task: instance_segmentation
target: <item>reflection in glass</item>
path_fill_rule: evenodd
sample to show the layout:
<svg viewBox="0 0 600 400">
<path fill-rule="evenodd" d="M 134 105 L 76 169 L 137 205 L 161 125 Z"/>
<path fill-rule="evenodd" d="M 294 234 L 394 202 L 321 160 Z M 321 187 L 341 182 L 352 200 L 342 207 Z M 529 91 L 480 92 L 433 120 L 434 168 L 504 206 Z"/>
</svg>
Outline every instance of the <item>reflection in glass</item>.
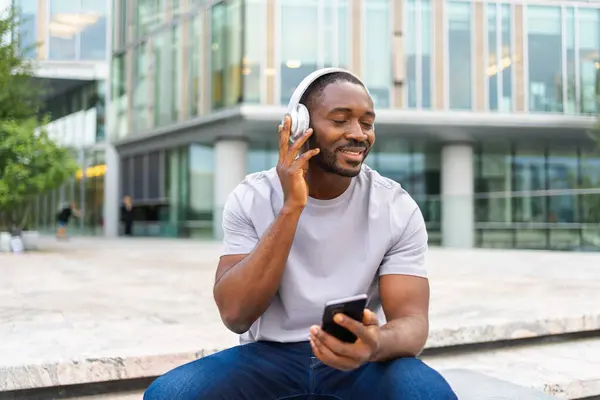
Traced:
<svg viewBox="0 0 600 400">
<path fill-rule="evenodd" d="M 475 186 L 475 191 L 482 195 L 478 195 L 476 201 L 475 214 L 476 222 L 485 223 L 502 223 L 509 224 L 512 220 L 512 215 L 511 192 L 513 191 L 512 184 L 512 174 L 511 151 L 510 144 L 506 142 L 498 143 L 484 143 L 479 147 L 479 151 L 476 155 L 476 166 L 475 173 L 476 177 Z"/>
<path fill-rule="evenodd" d="M 566 55 L 566 87 L 565 112 L 568 114 L 573 114 L 577 112 L 577 103 L 576 99 L 577 95 L 576 80 L 576 63 L 575 59 L 576 55 L 575 42 L 575 12 L 574 8 L 570 7 L 565 9 L 565 33 Z"/>
<path fill-rule="evenodd" d="M 164 8 L 161 0 L 137 0 L 135 4 L 137 13 L 135 20 L 136 27 L 135 32 L 137 37 L 145 36 L 150 31 L 158 27 L 164 18 Z"/>
<path fill-rule="evenodd" d="M 181 67 L 183 54 L 183 50 L 181 40 L 181 36 L 182 24 L 177 24 L 171 29 L 172 41 L 166 45 L 170 52 L 170 64 L 169 69 L 170 73 L 170 77 L 169 81 L 170 85 L 169 89 L 170 93 L 170 122 L 177 121 L 179 118 L 179 111 L 182 107 L 181 100 L 181 90 L 182 80 Z"/>
<path fill-rule="evenodd" d="M 597 105 L 600 81 L 600 9 L 584 8 L 578 8 L 578 15 L 579 35 L 578 42 L 579 46 L 580 84 L 581 96 L 580 100 L 581 104 L 581 113 L 586 114 L 595 114 L 597 110 Z"/>
<path fill-rule="evenodd" d="M 152 42 L 153 49 L 152 53 L 153 59 L 153 78 L 154 98 L 154 126 L 160 126 L 169 123 L 171 119 L 170 99 L 172 82 L 170 81 L 172 57 L 171 52 L 171 30 L 165 29 L 154 35 Z"/>
<path fill-rule="evenodd" d="M 213 190 L 214 184 L 214 162 L 213 155 L 214 152 L 212 147 L 194 144 L 189 147 L 189 203 L 188 220 L 195 220 L 212 221 L 212 217 L 214 202 Z"/>
<path fill-rule="evenodd" d="M 189 39 L 189 47 L 188 51 L 190 63 L 189 72 L 189 77 L 187 81 L 189 85 L 189 95 L 190 99 L 189 104 L 189 112 L 192 117 L 198 115 L 201 98 L 200 83 L 201 85 L 200 77 L 201 78 L 200 72 L 203 61 L 202 53 L 203 33 L 201 15 L 197 15 L 193 17 L 191 24 L 191 33 Z"/>
<path fill-rule="evenodd" d="M 137 46 L 134 50 L 133 93 L 133 127 L 134 131 L 144 130 L 150 127 L 148 115 L 148 99 L 149 95 L 148 82 L 148 73 L 149 67 L 148 58 L 147 43 L 145 42 Z"/>
<path fill-rule="evenodd" d="M 317 23 L 318 19 L 317 0 L 282 0 L 280 11 L 281 15 L 280 30 L 279 34 L 281 38 L 280 51 L 280 61 L 281 79 L 280 100 L 281 104 L 287 104 L 294 90 L 305 76 L 318 69 L 318 58 L 319 40 Z M 294 29 L 288 28 L 294 25 Z"/>
<path fill-rule="evenodd" d="M 349 27 L 348 23 L 349 17 L 348 0 L 323 0 L 319 2 L 320 12 L 323 13 L 323 18 L 321 30 L 323 61 L 322 67 L 335 67 L 348 68 L 349 62 L 349 52 L 348 50 L 349 42 L 348 38 L 349 34 Z"/>
<path fill-rule="evenodd" d="M 264 74 L 261 66 L 261 62 L 263 55 L 263 50 L 266 45 L 266 17 L 265 12 L 266 4 L 265 0 L 246 0 L 244 3 L 244 54 L 242 59 L 243 89 L 243 101 L 249 103 L 261 103 L 261 89 Z"/>
<path fill-rule="evenodd" d="M 513 198 L 514 220 L 520 222 L 546 222 L 547 218 L 546 198 L 531 192 L 545 190 L 547 184 L 546 179 L 545 156 L 543 147 L 532 147 L 529 149 L 523 146 L 516 146 L 515 158 L 513 160 L 515 191 L 522 192 L 517 196 Z"/>
<path fill-rule="evenodd" d="M 124 53 L 113 56 L 112 61 L 111 76 L 111 101 L 109 105 L 111 114 L 113 117 L 111 118 L 113 126 L 110 132 L 120 138 L 127 133 L 127 102 L 126 79 L 126 58 Z"/>
<path fill-rule="evenodd" d="M 405 82 L 407 101 L 407 106 L 410 108 L 416 108 L 417 106 L 418 89 L 417 80 L 417 56 L 416 51 L 418 43 L 417 40 L 417 30 L 416 23 L 417 19 L 416 12 L 416 2 L 419 0 L 407 0 L 405 10 L 405 25 L 406 27 L 404 33 L 404 54 L 406 61 L 406 75 Z"/>
<path fill-rule="evenodd" d="M 472 27 L 472 18 L 471 3 L 449 1 L 447 6 L 448 46 L 448 71 L 449 99 L 449 106 L 451 109 L 468 110 L 472 109 L 472 75 L 471 71 L 472 57 L 471 43 Z"/>
<path fill-rule="evenodd" d="M 489 110 L 498 110 L 498 59 L 497 52 L 498 48 L 497 21 L 497 3 L 491 3 L 486 6 L 487 20 L 488 40 L 487 44 L 488 58 L 488 63 L 486 73 L 488 84 L 488 106 Z"/>
<path fill-rule="evenodd" d="M 19 9 L 20 14 L 19 37 L 19 46 L 25 57 L 33 59 L 37 57 L 38 37 L 38 0 L 19 0 L 14 2 L 15 6 Z"/>
<path fill-rule="evenodd" d="M 385 0 L 371 0 L 364 3 L 364 12 L 363 27 L 364 37 L 362 46 L 363 53 L 362 78 L 364 83 L 368 87 L 374 102 L 375 108 L 388 108 L 390 105 L 390 93 L 392 80 L 391 59 L 391 40 L 392 32 L 390 24 L 390 16 L 389 1 Z"/>
<path fill-rule="evenodd" d="M 421 47 L 420 51 L 421 59 L 421 108 L 431 108 L 432 104 L 433 91 L 432 78 L 433 69 L 432 66 L 433 40 L 432 29 L 432 8 L 430 0 L 421 0 L 421 28 Z"/>
<path fill-rule="evenodd" d="M 236 0 L 226 3 L 219 3 L 212 6 L 211 29 L 212 33 L 211 58 L 212 108 L 217 109 L 238 104 L 242 99 L 242 6 L 240 0 Z"/>
<path fill-rule="evenodd" d="M 498 69 L 503 72 L 499 75 L 502 77 L 502 92 L 500 97 L 501 101 L 500 106 L 500 111 L 511 111 L 513 102 L 512 99 L 512 75 L 513 69 L 512 65 L 513 61 L 512 38 L 511 30 L 512 24 L 512 18 L 511 5 L 507 4 L 500 4 L 501 16 L 501 41 L 498 45 L 501 49 L 501 56 L 499 62 Z"/>
<path fill-rule="evenodd" d="M 85 60 L 104 60 L 106 57 L 106 31 L 107 27 L 106 12 L 106 1 L 94 0 L 81 0 L 81 10 L 80 17 L 85 20 L 85 24 L 82 28 L 80 35 L 80 59 Z"/>
<path fill-rule="evenodd" d="M 528 29 L 528 60 L 529 68 L 528 72 L 529 82 L 529 111 L 563 112 L 562 87 L 562 55 L 561 26 L 561 7 L 539 6 L 528 6 L 527 11 L 528 20 L 526 25 Z"/>
<path fill-rule="evenodd" d="M 76 44 L 76 38 L 83 26 L 87 25 L 87 19 L 79 13 L 79 4 L 70 0 L 50 0 L 50 19 L 48 27 L 49 31 L 49 42 L 48 57 L 52 60 L 75 60 L 77 57 Z"/>
<path fill-rule="evenodd" d="M 553 190 L 576 189 L 578 186 L 578 170 L 577 147 L 570 145 L 551 146 L 548 150 L 547 167 L 548 189 Z M 577 215 L 578 204 L 576 195 L 571 194 L 558 194 L 549 196 L 548 203 L 548 222 L 553 223 L 571 223 L 580 221 Z"/>
</svg>

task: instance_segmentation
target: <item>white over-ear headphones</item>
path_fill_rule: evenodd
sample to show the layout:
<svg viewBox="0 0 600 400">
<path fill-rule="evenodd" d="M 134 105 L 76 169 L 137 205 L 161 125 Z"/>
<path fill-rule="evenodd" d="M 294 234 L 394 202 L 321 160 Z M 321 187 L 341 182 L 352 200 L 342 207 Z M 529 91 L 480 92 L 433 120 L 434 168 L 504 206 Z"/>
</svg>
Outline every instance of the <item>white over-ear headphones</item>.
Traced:
<svg viewBox="0 0 600 400">
<path fill-rule="evenodd" d="M 315 71 L 304 78 L 294 91 L 290 99 L 288 106 L 287 114 L 289 114 L 291 119 L 290 138 L 292 142 L 299 138 L 305 131 L 309 129 L 310 123 L 310 118 L 308 110 L 300 101 L 306 91 L 315 80 L 324 75 L 339 72 L 343 72 L 351 75 L 361 82 L 362 82 L 357 76 L 344 69 L 332 67 L 330 68 L 323 68 Z"/>
</svg>

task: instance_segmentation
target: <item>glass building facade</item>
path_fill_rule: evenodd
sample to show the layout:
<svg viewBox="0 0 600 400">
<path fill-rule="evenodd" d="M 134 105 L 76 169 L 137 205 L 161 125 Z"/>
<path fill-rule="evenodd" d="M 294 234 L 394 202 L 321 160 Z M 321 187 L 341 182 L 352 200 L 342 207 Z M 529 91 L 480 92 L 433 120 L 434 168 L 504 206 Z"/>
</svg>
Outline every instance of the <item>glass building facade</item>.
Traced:
<svg viewBox="0 0 600 400">
<path fill-rule="evenodd" d="M 167 0 L 114 0 L 109 136 L 116 143 L 140 143 L 140 151 L 129 151 L 121 160 L 121 194 L 132 194 L 136 205 L 138 235 L 210 237 L 214 227 L 218 161 L 215 141 L 205 140 L 200 132 L 191 142 L 145 151 L 142 144 L 159 134 L 171 131 L 240 106 L 270 107 L 286 105 L 293 90 L 304 76 L 318 68 L 337 65 L 356 72 L 369 88 L 377 109 L 504 116 L 508 119 L 529 115 L 585 119 L 596 114 L 600 84 L 600 5 L 589 3 L 535 1 L 524 3 L 511 2 L 448 0 L 274 0 L 183 1 Z M 521 136 L 508 138 L 499 133 L 471 141 L 473 172 L 472 193 L 456 201 L 473 202 L 474 246 L 575 249 L 600 245 L 598 226 L 600 156 L 585 139 L 564 140 L 528 137 L 526 126 Z M 443 138 L 418 138 L 399 127 L 393 135 L 380 136 L 366 163 L 400 183 L 419 201 L 428 224 L 432 244 L 442 244 L 442 228 L 444 171 Z M 245 172 L 250 173 L 275 166 L 277 142 L 270 132 L 246 138 Z"/>
<path fill-rule="evenodd" d="M 70 150 L 80 167 L 75 176 L 59 189 L 46 193 L 42 193 L 33 200 L 31 224 L 44 233 L 53 233 L 56 228 L 56 214 L 64 202 L 75 202 L 82 216 L 70 225 L 73 234 L 101 234 L 103 221 L 105 159 L 103 146 L 106 136 L 106 90 L 108 71 L 107 61 L 108 57 L 107 30 L 110 20 L 110 1 L 103 0 L 12 0 L 12 6 L 18 11 L 20 18 L 19 31 L 20 49 L 25 56 L 35 62 L 34 77 L 44 86 L 42 115 L 51 121 L 43 127 L 54 141 Z"/>
<path fill-rule="evenodd" d="M 106 57 L 106 38 L 108 2 L 103 0 L 14 0 L 12 4 L 20 10 L 22 22 L 20 31 L 21 37 L 21 47 L 27 56 L 33 59 L 44 60 L 58 60 L 62 61 L 73 60 L 104 61 Z"/>
</svg>

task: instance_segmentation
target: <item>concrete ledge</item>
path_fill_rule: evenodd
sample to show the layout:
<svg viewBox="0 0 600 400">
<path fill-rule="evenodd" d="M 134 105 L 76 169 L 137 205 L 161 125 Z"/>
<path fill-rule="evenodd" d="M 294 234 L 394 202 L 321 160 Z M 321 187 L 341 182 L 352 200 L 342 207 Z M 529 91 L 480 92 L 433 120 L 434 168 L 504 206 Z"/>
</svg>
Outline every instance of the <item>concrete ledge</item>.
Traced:
<svg viewBox="0 0 600 400">
<path fill-rule="evenodd" d="M 177 352 L 166 352 L 162 354 L 141 354 L 129 356 L 119 356 L 117 351 L 114 357 L 93 357 L 57 360 L 56 362 L 45 362 L 38 364 L 16 365 L 0 365 L 0 392 L 7 391 L 80 384 L 125 379 L 134 379 L 157 376 L 182 364 L 227 348 L 232 344 L 228 339 L 213 343 L 215 348 Z M 534 338 L 539 336 L 554 335 L 600 330 L 600 315 L 541 320 L 537 321 L 496 325 L 470 326 L 432 331 L 425 348 L 436 350 L 450 347 L 510 340 Z"/>
<path fill-rule="evenodd" d="M 600 314 L 589 314 L 564 317 L 548 318 L 524 321 L 511 321 L 506 323 L 465 326 L 459 326 L 455 328 L 432 329 L 425 348 L 436 348 L 510 340 L 525 339 L 554 335 L 559 335 L 583 332 L 600 331 Z"/>
<path fill-rule="evenodd" d="M 558 398 L 535 390 L 517 385 L 504 381 L 479 373 L 465 369 L 454 369 L 441 372 L 455 392 L 460 400 L 521 400 L 525 399 L 530 400 L 555 400 Z"/>
</svg>

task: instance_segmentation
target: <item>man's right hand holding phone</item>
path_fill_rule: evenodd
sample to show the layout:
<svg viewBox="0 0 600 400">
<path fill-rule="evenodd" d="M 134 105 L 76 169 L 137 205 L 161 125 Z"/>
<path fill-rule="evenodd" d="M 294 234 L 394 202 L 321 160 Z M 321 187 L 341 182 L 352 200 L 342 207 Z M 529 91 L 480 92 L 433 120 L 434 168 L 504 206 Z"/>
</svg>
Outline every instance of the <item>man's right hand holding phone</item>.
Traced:
<svg viewBox="0 0 600 400">
<path fill-rule="evenodd" d="M 377 352 L 379 348 L 380 329 L 378 319 L 376 314 L 365 308 L 363 316 L 363 321 L 361 322 L 342 314 L 336 314 L 333 321 L 352 332 L 358 339 L 353 343 L 347 343 L 340 340 L 324 331 L 318 326 L 311 327 L 310 332 L 310 341 L 313 352 L 318 359 L 328 366 L 344 371 L 348 371 L 353 370 L 370 361 Z"/>
</svg>

